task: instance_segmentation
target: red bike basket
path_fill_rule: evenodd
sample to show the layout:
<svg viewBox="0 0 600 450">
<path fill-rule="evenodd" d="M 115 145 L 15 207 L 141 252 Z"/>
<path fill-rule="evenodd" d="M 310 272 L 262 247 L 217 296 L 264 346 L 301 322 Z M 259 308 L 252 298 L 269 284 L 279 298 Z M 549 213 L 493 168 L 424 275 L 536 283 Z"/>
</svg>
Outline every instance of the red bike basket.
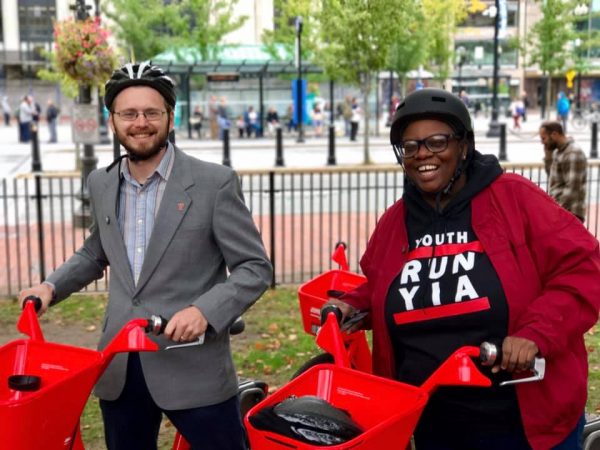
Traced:
<svg viewBox="0 0 600 450">
<path fill-rule="evenodd" d="M 281 388 L 272 395 L 251 409 L 245 419 L 245 423 L 252 449 L 267 450 L 287 450 L 292 449 L 309 450 L 314 449 L 351 450 L 381 450 L 394 448 L 403 449 L 408 443 L 428 398 L 427 393 L 419 388 L 343 367 L 327 364 L 313 367 Z M 342 444 L 331 446 L 320 446 L 308 444 L 271 432 L 254 428 L 248 419 L 265 407 L 272 406 L 292 396 L 315 395 L 348 412 L 354 421 L 364 430 L 359 436 Z"/>
<path fill-rule="evenodd" d="M 331 270 L 315 277 L 303 284 L 299 287 L 298 294 L 304 330 L 309 334 L 316 335 L 316 331 L 320 326 L 320 311 L 321 307 L 330 297 L 328 291 L 348 292 L 366 282 L 366 278 L 362 275 L 347 271 L 341 270 Z"/>
</svg>

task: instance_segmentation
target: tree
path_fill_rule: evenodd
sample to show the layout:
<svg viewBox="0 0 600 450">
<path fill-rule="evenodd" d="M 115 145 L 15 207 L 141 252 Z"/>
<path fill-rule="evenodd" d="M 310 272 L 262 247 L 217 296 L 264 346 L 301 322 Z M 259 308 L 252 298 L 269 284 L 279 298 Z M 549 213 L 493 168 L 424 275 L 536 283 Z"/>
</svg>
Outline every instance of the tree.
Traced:
<svg viewBox="0 0 600 450">
<path fill-rule="evenodd" d="M 418 31 L 425 34 L 428 42 L 427 53 L 427 63 L 426 67 L 436 73 L 438 78 L 443 79 L 447 78 L 453 65 L 454 53 L 453 43 L 456 26 L 466 18 L 467 14 L 467 5 L 465 0 L 421 0 L 425 22 L 422 30 Z"/>
<path fill-rule="evenodd" d="M 407 27 L 417 6 L 416 0 L 323 0 L 321 10 L 318 14 L 323 45 L 317 56 L 319 62 L 324 65 L 326 72 L 334 79 L 340 79 L 360 87 L 363 99 L 364 123 L 364 153 L 363 162 L 367 164 L 371 163 L 369 152 L 369 95 L 378 72 L 388 67 L 390 49 L 399 38 L 399 31 Z"/>
<path fill-rule="evenodd" d="M 428 52 L 428 45 L 429 41 L 427 33 L 420 32 L 425 29 L 425 17 L 422 7 L 417 7 L 413 12 L 412 21 L 404 28 L 398 30 L 398 37 L 390 50 L 389 66 L 398 76 L 401 81 L 402 91 L 403 97 L 406 93 L 407 73 L 425 63 Z"/>
<path fill-rule="evenodd" d="M 171 48 L 177 52 L 181 48 L 195 48 L 203 58 L 215 56 L 212 52 L 224 35 L 239 28 L 248 17 L 234 18 L 234 10 L 237 0 L 173 0 L 167 4 L 162 0 L 112 0 L 112 9 L 106 13 L 116 25 L 116 36 L 128 50 L 129 60 L 147 60 Z"/>
<path fill-rule="evenodd" d="M 261 39 L 267 50 L 274 59 L 281 59 L 280 49 L 282 45 L 289 60 L 295 58 L 296 30 L 294 25 L 296 17 L 301 16 L 303 20 L 302 43 L 302 58 L 307 59 L 315 54 L 315 50 L 320 46 L 319 37 L 319 31 L 320 25 L 318 17 L 315 15 L 316 9 L 313 0 L 275 0 L 274 5 L 276 11 L 278 12 L 274 18 L 274 29 L 264 31 Z"/>
<path fill-rule="evenodd" d="M 560 0 L 544 0 L 541 4 L 542 19 L 534 24 L 526 39 L 528 48 L 529 65 L 537 64 L 542 72 L 545 79 L 546 88 L 542 90 L 542 117 L 545 117 L 546 107 L 551 97 L 551 85 L 550 81 L 554 75 L 564 71 L 571 54 L 567 43 L 573 40 L 575 36 L 573 27 L 575 2 Z"/>
<path fill-rule="evenodd" d="M 141 61 L 149 59 L 170 47 L 172 34 L 169 27 L 168 18 L 174 15 L 174 4 L 165 5 L 164 0 L 111 0 L 111 8 L 106 9 L 105 13 L 115 25 L 115 35 L 121 46 L 125 48 L 129 61 Z"/>
</svg>

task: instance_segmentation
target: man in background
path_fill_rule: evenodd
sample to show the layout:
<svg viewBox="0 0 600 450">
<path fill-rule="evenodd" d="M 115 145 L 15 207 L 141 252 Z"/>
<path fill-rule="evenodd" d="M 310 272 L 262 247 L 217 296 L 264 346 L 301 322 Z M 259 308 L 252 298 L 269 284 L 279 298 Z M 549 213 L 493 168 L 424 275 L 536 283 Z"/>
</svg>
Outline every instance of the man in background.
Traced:
<svg viewBox="0 0 600 450">
<path fill-rule="evenodd" d="M 546 170 L 549 176 L 548 185 L 548 193 L 563 207 L 571 212 L 583 222 L 586 214 L 586 198 L 587 161 L 584 153 L 571 137 L 565 135 L 562 125 L 556 121 L 545 121 L 540 127 L 539 134 L 545 150 L 545 155 L 544 159 Z"/>
</svg>

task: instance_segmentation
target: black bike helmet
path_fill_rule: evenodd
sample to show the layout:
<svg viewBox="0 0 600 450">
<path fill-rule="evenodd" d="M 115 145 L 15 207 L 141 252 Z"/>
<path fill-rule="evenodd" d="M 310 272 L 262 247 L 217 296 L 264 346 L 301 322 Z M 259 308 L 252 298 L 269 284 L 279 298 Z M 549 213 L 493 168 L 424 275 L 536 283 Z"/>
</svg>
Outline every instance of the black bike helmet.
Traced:
<svg viewBox="0 0 600 450">
<path fill-rule="evenodd" d="M 467 108 L 461 99 L 446 90 L 433 88 L 425 88 L 409 94 L 397 108 L 390 130 L 390 140 L 398 161 L 402 164 L 401 155 L 398 147 L 407 126 L 412 122 L 423 119 L 436 119 L 449 124 L 457 135 L 465 137 L 469 143 L 469 153 L 474 147 L 474 137 L 471 117 Z"/>
<path fill-rule="evenodd" d="M 170 79 L 160 67 L 152 65 L 148 62 L 140 63 L 129 63 L 114 71 L 111 77 L 105 86 L 105 94 L 104 101 L 106 106 L 110 111 L 113 102 L 117 95 L 123 90 L 129 87 L 136 86 L 146 86 L 157 90 L 163 97 L 171 109 L 174 109 L 176 102 L 175 86 L 171 78 Z"/>
<path fill-rule="evenodd" d="M 353 439 L 362 433 L 362 428 L 355 423 L 347 412 L 334 406 L 321 398 L 309 395 L 298 397 L 292 396 L 269 408 L 265 408 L 249 418 L 250 423 L 257 428 L 286 436 L 299 441 L 319 446 L 329 446 L 338 445 Z"/>
</svg>

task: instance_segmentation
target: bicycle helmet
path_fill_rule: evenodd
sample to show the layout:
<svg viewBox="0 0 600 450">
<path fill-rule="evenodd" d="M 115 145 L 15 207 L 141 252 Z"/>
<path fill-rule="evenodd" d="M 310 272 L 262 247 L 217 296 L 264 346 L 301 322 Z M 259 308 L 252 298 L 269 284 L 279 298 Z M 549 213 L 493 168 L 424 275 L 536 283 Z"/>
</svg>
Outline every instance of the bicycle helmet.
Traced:
<svg viewBox="0 0 600 450">
<path fill-rule="evenodd" d="M 467 154 L 465 160 L 461 160 L 447 185 L 438 193 L 438 197 L 449 193 L 455 182 L 467 168 L 474 151 L 474 135 L 471 117 L 467 108 L 461 99 L 446 90 L 433 88 L 424 88 L 410 94 L 401 102 L 396 111 L 390 132 L 390 141 L 399 164 L 403 165 L 403 159 L 400 147 L 403 134 L 408 125 L 414 121 L 432 119 L 441 121 L 448 124 L 457 136 L 467 141 Z"/>
<path fill-rule="evenodd" d="M 171 109 L 174 109 L 176 102 L 175 86 L 172 80 L 160 67 L 150 64 L 150 62 L 143 62 L 141 63 L 127 63 L 120 68 L 114 71 L 111 77 L 105 85 L 105 95 L 104 100 L 106 107 L 110 110 L 116 96 L 123 90 L 129 87 L 136 86 L 146 86 L 157 90 L 162 96 Z"/>
<path fill-rule="evenodd" d="M 318 397 L 310 395 L 300 396 L 301 397 L 292 396 L 278 403 L 271 408 L 265 408 L 249 418 L 250 422 L 258 429 L 265 430 L 280 434 L 312 445 L 327 446 L 337 445 L 348 441 L 358 436 L 363 431 L 352 419 L 347 412 L 332 405 L 326 401 Z"/>
<path fill-rule="evenodd" d="M 442 121 L 450 125 L 456 134 L 465 137 L 469 144 L 469 153 L 474 149 L 474 137 L 471 117 L 467 108 L 461 99 L 446 90 L 434 88 L 424 88 L 408 95 L 398 107 L 394 116 L 390 132 L 390 141 L 400 165 L 402 161 L 399 144 L 402 140 L 402 135 L 410 123 L 422 119 L 433 119 Z"/>
</svg>

